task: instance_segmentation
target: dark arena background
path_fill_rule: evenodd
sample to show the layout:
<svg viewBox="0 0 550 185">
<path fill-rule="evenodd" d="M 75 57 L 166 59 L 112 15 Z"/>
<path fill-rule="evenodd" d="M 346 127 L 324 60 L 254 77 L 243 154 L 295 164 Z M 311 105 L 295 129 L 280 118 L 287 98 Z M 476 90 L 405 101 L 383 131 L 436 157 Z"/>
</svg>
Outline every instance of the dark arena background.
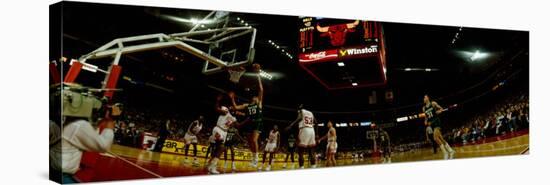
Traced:
<svg viewBox="0 0 550 185">
<path fill-rule="evenodd" d="M 281 137 L 270 170 L 297 170 L 298 166 L 289 161 L 285 162 L 289 134 L 298 134 L 298 129 L 285 130 L 296 118 L 299 103 L 314 114 L 317 139 L 326 136 L 328 121 L 333 123 L 337 136 L 336 166 L 361 165 L 445 159 L 439 146 L 433 147 L 426 130 L 423 97 L 428 95 L 446 110 L 439 116 L 441 120 L 441 134 L 454 150 L 454 159 L 478 157 L 525 154 L 529 153 L 529 32 L 519 31 L 382 22 L 367 20 L 346 20 L 317 17 L 305 17 L 210 11 L 69 2 L 62 2 L 51 7 L 51 37 L 53 41 L 50 50 L 50 84 L 75 84 L 95 88 L 114 88 L 122 90 L 105 92 L 110 101 L 124 104 L 123 113 L 116 123 L 114 144 L 108 153 L 85 153 L 75 178 L 82 182 L 202 175 L 208 174 L 206 155 L 210 136 L 217 122 L 216 99 L 219 95 L 225 103 L 230 102 L 226 92 L 235 92 L 238 104 L 248 102 L 259 90 L 257 78 L 251 64 L 256 63 L 262 67 L 259 73 L 263 86 L 263 127 L 259 138 L 260 160 L 272 125 L 279 126 Z M 236 170 L 223 154 L 216 169 L 222 173 L 235 173 L 261 171 L 249 164 L 253 157 L 247 142 L 239 142 L 235 149 Z M 184 136 L 190 124 L 201 115 L 205 118 L 204 125 L 198 136 L 198 164 L 191 163 L 193 157 L 191 148 L 187 159 L 184 150 Z M 325 168 L 327 140 L 317 143 L 315 151 L 316 166 L 311 166 L 306 156 L 305 168 Z M 120 55 L 116 54 L 118 45 L 104 46 L 133 36 L 123 46 L 134 50 Z M 157 142 L 160 133 L 166 125 L 169 133 L 164 143 Z M 235 83 L 230 80 L 230 74 L 243 71 L 242 76 Z M 169 36 L 155 35 L 142 40 L 135 37 L 161 33 Z M 199 35 L 217 29 L 222 30 L 211 35 Z M 174 46 L 162 45 L 170 42 L 187 44 Z M 223 42 L 209 43 L 208 41 L 224 38 Z M 240 136 L 248 136 L 239 129 Z M 227 27 L 239 29 L 227 31 Z M 390 138 L 387 143 L 381 137 Z M 237 117 L 239 122 L 245 118 Z"/>
</svg>

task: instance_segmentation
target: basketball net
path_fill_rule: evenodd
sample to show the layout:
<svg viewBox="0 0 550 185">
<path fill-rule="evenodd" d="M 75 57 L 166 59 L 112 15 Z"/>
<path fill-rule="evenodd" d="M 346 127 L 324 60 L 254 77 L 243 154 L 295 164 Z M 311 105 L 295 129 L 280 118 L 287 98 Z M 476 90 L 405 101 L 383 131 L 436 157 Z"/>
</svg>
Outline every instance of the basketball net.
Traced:
<svg viewBox="0 0 550 185">
<path fill-rule="evenodd" d="M 228 68 L 229 78 L 230 76 L 229 80 L 234 83 L 238 83 L 242 75 L 246 72 L 245 69 L 239 68 L 230 68 L 229 70 Z"/>
</svg>

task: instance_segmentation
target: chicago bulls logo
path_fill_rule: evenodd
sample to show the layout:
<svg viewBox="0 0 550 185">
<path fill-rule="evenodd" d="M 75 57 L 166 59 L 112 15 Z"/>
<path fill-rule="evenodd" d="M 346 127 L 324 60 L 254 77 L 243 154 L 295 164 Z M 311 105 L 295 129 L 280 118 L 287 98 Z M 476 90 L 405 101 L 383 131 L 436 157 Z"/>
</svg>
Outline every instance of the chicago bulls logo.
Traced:
<svg viewBox="0 0 550 185">
<path fill-rule="evenodd" d="M 324 37 L 328 36 L 330 38 L 330 42 L 332 46 L 341 46 L 345 44 L 346 40 L 346 36 L 348 32 L 355 32 L 355 27 L 359 24 L 359 20 L 354 21 L 356 22 L 351 23 L 341 24 L 323 27 L 322 27 L 318 25 L 316 27 L 317 31 L 322 32 L 321 36 Z"/>
</svg>

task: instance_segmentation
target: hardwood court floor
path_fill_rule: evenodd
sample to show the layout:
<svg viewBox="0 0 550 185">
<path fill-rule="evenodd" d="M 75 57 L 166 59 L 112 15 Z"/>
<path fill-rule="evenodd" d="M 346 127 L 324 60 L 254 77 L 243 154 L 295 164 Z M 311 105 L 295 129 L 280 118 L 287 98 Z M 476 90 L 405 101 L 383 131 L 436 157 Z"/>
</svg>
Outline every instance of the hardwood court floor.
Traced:
<svg viewBox="0 0 550 185">
<path fill-rule="evenodd" d="M 204 158 L 199 158 L 200 166 L 194 166 L 191 164 L 192 158 L 190 157 L 188 162 L 184 162 L 184 155 L 152 152 L 118 145 L 114 145 L 111 150 L 111 154 L 101 154 L 91 177 L 80 179 L 89 179 L 87 181 L 123 180 L 136 179 L 200 175 L 204 175 L 208 174 L 205 165 L 206 162 Z M 502 136 L 484 139 L 475 143 L 469 143 L 464 145 L 452 146 L 456 150 L 455 159 L 477 157 L 512 155 L 525 154 L 528 152 L 529 144 L 529 135 L 528 130 L 524 130 Z M 424 148 L 418 150 L 392 154 L 392 163 L 401 162 L 415 161 L 436 160 L 443 159 L 441 152 L 434 154 L 430 148 Z M 231 172 L 231 165 L 228 161 L 227 167 L 224 171 L 224 163 L 221 159 L 218 165 L 218 171 L 225 173 L 257 172 L 257 169 L 250 167 L 249 161 L 236 161 L 237 171 Z M 383 161 L 379 158 L 374 158 L 370 157 L 363 160 L 357 160 L 345 159 L 337 160 L 338 166 L 347 165 L 363 165 L 378 164 Z M 283 170 L 291 170 L 282 168 L 282 162 L 275 162 L 271 169 L 272 171 Z M 318 167 L 322 167 L 325 162 L 321 161 Z"/>
</svg>

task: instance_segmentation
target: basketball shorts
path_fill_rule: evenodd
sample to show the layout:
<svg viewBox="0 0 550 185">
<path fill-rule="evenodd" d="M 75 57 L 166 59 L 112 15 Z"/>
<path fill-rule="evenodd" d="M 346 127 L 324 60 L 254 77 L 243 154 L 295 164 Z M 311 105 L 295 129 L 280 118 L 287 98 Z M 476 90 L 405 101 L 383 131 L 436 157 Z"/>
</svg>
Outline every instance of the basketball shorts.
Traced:
<svg viewBox="0 0 550 185">
<path fill-rule="evenodd" d="M 299 130 L 299 141 L 298 146 L 303 147 L 311 147 L 316 146 L 315 136 L 315 132 L 313 128 L 311 127 L 304 127 Z"/>
<path fill-rule="evenodd" d="M 275 151 L 277 144 L 275 143 L 267 143 L 264 150 L 266 152 L 275 152 Z"/>
<path fill-rule="evenodd" d="M 327 145 L 327 152 L 331 154 L 335 154 L 337 151 L 337 142 L 328 142 Z"/>
<path fill-rule="evenodd" d="M 223 143 L 225 141 L 227 134 L 227 132 L 219 127 L 217 126 L 215 127 L 214 128 L 212 132 L 212 137 L 213 135 L 212 139 L 216 142 L 219 143 Z"/>
<path fill-rule="evenodd" d="M 430 123 L 431 127 L 435 129 L 436 128 L 441 128 L 441 120 L 437 118 L 436 119 L 430 120 Z"/>
<path fill-rule="evenodd" d="M 191 135 L 193 134 L 186 133 L 184 137 L 185 144 L 187 145 L 192 144 L 196 144 L 198 143 L 198 139 L 196 135 Z"/>
</svg>

